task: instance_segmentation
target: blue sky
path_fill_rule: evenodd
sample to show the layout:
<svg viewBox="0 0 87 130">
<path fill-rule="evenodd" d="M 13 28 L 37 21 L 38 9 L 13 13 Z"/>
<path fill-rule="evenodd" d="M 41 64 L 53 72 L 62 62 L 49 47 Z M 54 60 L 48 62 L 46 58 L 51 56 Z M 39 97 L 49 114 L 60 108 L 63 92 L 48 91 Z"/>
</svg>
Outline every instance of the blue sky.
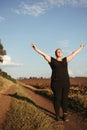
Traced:
<svg viewBox="0 0 87 130">
<path fill-rule="evenodd" d="M 51 73 L 51 71 L 50 67 L 43 57 L 42 57 L 35 52 L 34 51 L 31 47 L 32 42 L 34 42 L 41 50 L 45 52 L 51 56 L 55 57 L 54 53 L 56 48 L 61 48 L 63 51 L 63 57 L 67 56 L 80 46 L 81 43 L 85 44 L 86 46 L 87 42 L 87 0 L 0 0 L 0 38 L 5 50 L 6 50 L 8 55 L 4 56 L 4 60 L 3 64 L 0 64 L 0 67 L 14 78 L 23 77 L 50 77 Z M 70 76 L 87 76 L 87 48 L 85 47 L 69 64 L 69 72 Z"/>
</svg>

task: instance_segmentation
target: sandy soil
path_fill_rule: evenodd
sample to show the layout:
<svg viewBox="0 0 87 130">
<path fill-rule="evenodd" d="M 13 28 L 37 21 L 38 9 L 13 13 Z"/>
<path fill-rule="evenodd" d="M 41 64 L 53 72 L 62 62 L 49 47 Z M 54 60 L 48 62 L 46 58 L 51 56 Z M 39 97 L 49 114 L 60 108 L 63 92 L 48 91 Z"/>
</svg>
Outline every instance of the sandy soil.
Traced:
<svg viewBox="0 0 87 130">
<path fill-rule="evenodd" d="M 0 130 L 2 130 L 2 123 L 3 123 L 6 116 L 6 112 L 9 110 L 11 102 L 11 97 L 10 96 L 6 96 L 6 94 L 11 93 L 13 93 L 14 89 L 14 87 L 13 86 L 9 86 L 7 89 L 0 91 Z"/>
</svg>

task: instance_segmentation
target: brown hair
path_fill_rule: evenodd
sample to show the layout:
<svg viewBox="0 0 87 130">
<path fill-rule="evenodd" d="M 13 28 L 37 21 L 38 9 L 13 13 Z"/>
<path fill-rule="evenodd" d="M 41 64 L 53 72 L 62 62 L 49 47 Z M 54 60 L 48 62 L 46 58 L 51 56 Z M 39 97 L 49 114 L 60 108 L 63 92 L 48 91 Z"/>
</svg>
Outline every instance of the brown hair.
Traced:
<svg viewBox="0 0 87 130">
<path fill-rule="evenodd" d="M 55 51 L 55 54 L 57 58 L 57 51 L 59 50 L 63 51 L 59 48 L 58 47 Z"/>
</svg>

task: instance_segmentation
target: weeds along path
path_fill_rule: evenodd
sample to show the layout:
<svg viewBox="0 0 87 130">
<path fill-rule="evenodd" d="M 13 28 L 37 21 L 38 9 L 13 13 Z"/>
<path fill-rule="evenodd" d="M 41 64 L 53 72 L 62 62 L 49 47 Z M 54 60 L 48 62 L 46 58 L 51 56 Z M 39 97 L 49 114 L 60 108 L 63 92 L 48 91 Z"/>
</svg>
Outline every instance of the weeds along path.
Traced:
<svg viewBox="0 0 87 130">
<path fill-rule="evenodd" d="M 32 89 L 31 85 L 29 89 L 29 86 L 25 85 L 20 83 L 22 88 L 23 88 L 23 90 L 27 93 L 28 97 L 32 99 L 39 107 L 40 108 L 48 115 L 52 117 L 53 119 L 54 117 L 54 121 L 55 123 L 53 124 L 57 125 L 59 124 L 55 121 L 55 117 L 54 110 L 52 102 L 48 99 L 41 96 L 37 94 L 33 91 L 30 89 Z M 70 112 L 69 110 L 69 116 L 68 117 L 70 121 L 69 122 L 65 122 L 61 125 L 64 125 L 62 127 L 63 129 L 61 130 L 87 130 L 87 120 L 82 120 L 82 116 L 81 118 L 77 113 L 73 112 Z M 59 126 L 60 128 L 60 123 Z"/>
<path fill-rule="evenodd" d="M 6 95 L 9 93 L 13 93 L 14 89 L 14 86 L 13 85 L 8 87 L 4 90 L 0 91 L 0 130 L 2 130 L 2 123 L 3 123 L 6 116 L 6 112 L 9 110 L 11 102 L 11 97 Z"/>
</svg>

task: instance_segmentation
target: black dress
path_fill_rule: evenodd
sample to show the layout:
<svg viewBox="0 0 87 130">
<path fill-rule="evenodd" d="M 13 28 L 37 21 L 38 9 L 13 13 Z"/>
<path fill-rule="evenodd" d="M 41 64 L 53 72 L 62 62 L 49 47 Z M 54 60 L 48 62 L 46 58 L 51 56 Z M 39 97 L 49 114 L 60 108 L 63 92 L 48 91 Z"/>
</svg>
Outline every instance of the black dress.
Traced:
<svg viewBox="0 0 87 130">
<path fill-rule="evenodd" d="M 68 95 L 70 84 L 68 70 L 68 66 L 66 57 L 61 60 L 63 61 L 57 61 L 55 58 L 51 57 L 51 62 L 49 62 L 49 64 L 52 70 L 51 81 L 51 88 L 54 94 L 54 107 L 57 117 L 59 113 L 59 108 L 62 107 L 64 113 L 68 112 L 67 111 L 68 101 Z"/>
</svg>

